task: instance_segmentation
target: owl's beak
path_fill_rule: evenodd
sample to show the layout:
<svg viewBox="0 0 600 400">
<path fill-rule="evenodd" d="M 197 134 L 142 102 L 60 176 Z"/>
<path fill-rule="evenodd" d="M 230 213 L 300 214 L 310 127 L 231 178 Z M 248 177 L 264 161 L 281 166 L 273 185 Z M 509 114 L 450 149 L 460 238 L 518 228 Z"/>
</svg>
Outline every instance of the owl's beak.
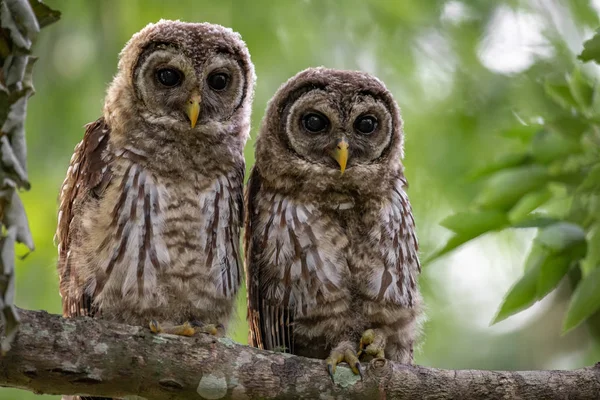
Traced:
<svg viewBox="0 0 600 400">
<path fill-rule="evenodd" d="M 332 152 L 332 157 L 336 160 L 340 167 L 341 173 L 343 174 L 346 168 L 348 157 L 349 152 L 348 151 L 349 146 L 348 142 L 344 139 L 340 139 L 337 144 L 336 148 Z"/>
<path fill-rule="evenodd" d="M 188 101 L 186 109 L 187 115 L 191 123 L 191 128 L 193 129 L 197 122 L 199 116 L 200 110 L 200 104 L 201 98 L 199 94 L 194 94 Z"/>
</svg>

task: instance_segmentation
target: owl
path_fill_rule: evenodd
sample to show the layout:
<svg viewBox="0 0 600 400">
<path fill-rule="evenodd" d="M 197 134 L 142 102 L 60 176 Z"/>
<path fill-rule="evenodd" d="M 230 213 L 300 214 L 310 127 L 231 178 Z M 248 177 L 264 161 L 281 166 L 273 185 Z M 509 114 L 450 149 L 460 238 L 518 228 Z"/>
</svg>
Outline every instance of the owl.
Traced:
<svg viewBox="0 0 600 400">
<path fill-rule="evenodd" d="M 76 147 L 61 191 L 56 238 L 59 253 L 58 268 L 64 317 L 85 315 L 136 325 L 149 325 L 154 332 L 190 335 L 201 331 L 214 332 L 221 324 L 226 327 L 243 274 L 239 249 L 239 236 L 243 221 L 243 180 L 245 168 L 243 149 L 248 136 L 255 77 L 248 50 L 238 33 L 218 25 L 162 20 L 146 27 L 132 37 L 120 54 L 117 73 L 108 90 L 101 119 L 87 125 L 83 139 Z"/>
<path fill-rule="evenodd" d="M 406 192 L 407 183 L 403 166 L 403 126 L 398 107 L 390 93 L 381 81 L 367 73 L 320 68 L 312 68 L 301 72 L 284 84 L 270 101 L 256 143 L 256 163 L 252 170 L 246 191 L 245 247 L 248 300 L 249 342 L 258 348 L 282 350 L 303 356 L 325 359 L 332 380 L 338 363 L 347 362 L 356 374 L 363 374 L 359 358 L 383 357 L 404 363 L 413 361 L 413 345 L 419 324 L 422 300 L 417 285 L 420 268 L 414 218 Z"/>
</svg>

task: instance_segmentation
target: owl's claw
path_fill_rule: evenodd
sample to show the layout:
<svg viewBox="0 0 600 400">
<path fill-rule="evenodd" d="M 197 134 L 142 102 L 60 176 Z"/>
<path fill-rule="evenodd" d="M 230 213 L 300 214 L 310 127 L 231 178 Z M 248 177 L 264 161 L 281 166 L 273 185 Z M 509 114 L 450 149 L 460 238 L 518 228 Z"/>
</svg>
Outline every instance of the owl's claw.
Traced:
<svg viewBox="0 0 600 400">
<path fill-rule="evenodd" d="M 329 357 L 326 359 L 327 369 L 333 383 L 335 383 L 334 376 L 336 369 L 337 365 L 342 362 L 346 362 L 350 367 L 354 374 L 359 375 L 363 380 L 363 369 L 359 361 L 356 353 L 353 349 L 349 348 L 337 348 L 332 350 Z"/>
<path fill-rule="evenodd" d="M 164 333 L 183 336 L 193 336 L 195 333 L 195 328 L 187 322 L 183 323 L 185 324 L 169 327 L 165 327 L 161 326 L 159 322 L 155 320 L 151 320 L 149 324 L 150 330 L 154 333 L 158 334 L 159 333 Z"/>
<path fill-rule="evenodd" d="M 204 324 L 199 321 L 185 322 L 184 324 L 170 327 L 163 327 L 155 320 L 150 320 L 149 327 L 152 332 L 157 334 L 160 333 L 164 333 L 190 337 L 200 333 L 215 335 L 218 335 L 219 330 L 224 330 L 224 326 L 221 324 Z"/>
<path fill-rule="evenodd" d="M 359 345 L 359 350 L 357 355 L 359 358 L 364 355 L 370 355 L 376 358 L 385 358 L 385 354 L 386 338 L 379 330 L 369 329 L 363 333 Z"/>
<path fill-rule="evenodd" d="M 328 363 L 327 367 L 329 375 L 332 381 L 332 383 L 335 383 L 334 376 L 334 369 L 333 365 Z"/>
<path fill-rule="evenodd" d="M 220 324 L 204 324 L 203 322 L 196 320 L 192 321 L 190 325 L 194 327 L 196 333 L 202 333 L 216 336 L 223 332 L 225 328 L 223 324 L 219 323 Z"/>
<path fill-rule="evenodd" d="M 162 330 L 162 328 L 158 322 L 159 321 L 153 320 L 152 319 L 149 323 L 149 327 L 152 333 L 160 333 Z"/>
</svg>

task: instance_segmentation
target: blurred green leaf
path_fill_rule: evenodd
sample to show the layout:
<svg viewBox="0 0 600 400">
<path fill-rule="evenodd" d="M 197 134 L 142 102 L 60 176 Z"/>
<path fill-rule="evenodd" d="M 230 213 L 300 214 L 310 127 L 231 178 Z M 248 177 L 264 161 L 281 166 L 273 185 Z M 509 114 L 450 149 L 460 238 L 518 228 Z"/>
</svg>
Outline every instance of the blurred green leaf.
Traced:
<svg viewBox="0 0 600 400">
<path fill-rule="evenodd" d="M 555 132 L 546 130 L 541 130 L 535 134 L 531 142 L 531 152 L 535 161 L 542 164 L 546 164 L 561 158 L 563 158 L 581 151 L 581 146 L 579 142 L 571 137 L 559 134 Z"/>
<path fill-rule="evenodd" d="M 538 245 L 534 243 L 530 251 L 524 264 L 524 271 L 528 271 L 528 270 L 536 268 L 540 268 L 546 258 L 548 254 L 548 250 L 542 246 Z"/>
<path fill-rule="evenodd" d="M 540 267 L 540 273 L 538 277 L 537 283 L 536 296 L 537 300 L 541 300 L 557 286 L 568 271 L 573 262 L 568 254 L 563 254 L 559 255 L 549 255 L 545 258 Z"/>
<path fill-rule="evenodd" d="M 548 129 L 554 132 L 558 133 L 567 137 L 571 137 L 578 138 L 585 132 L 589 129 L 589 122 L 580 116 L 568 115 L 561 115 L 555 117 L 547 122 L 545 126 Z"/>
<path fill-rule="evenodd" d="M 575 224 L 567 222 L 560 222 L 544 228 L 539 231 L 538 236 L 533 240 L 548 249 L 552 254 L 557 254 L 569 251 L 574 260 L 581 258 L 585 255 L 586 234 L 584 230 L 579 226 Z M 583 246 L 583 250 L 579 247 Z"/>
<path fill-rule="evenodd" d="M 591 168 L 588 173 L 584 180 L 581 184 L 576 190 L 581 193 L 590 192 L 595 192 L 597 193 L 600 188 L 600 162 Z"/>
<path fill-rule="evenodd" d="M 518 228 L 536 228 L 545 227 L 560 221 L 559 219 L 539 214 L 541 213 L 530 213 L 527 217 L 523 219 L 518 222 L 512 224 L 511 227 Z"/>
<path fill-rule="evenodd" d="M 531 160 L 531 155 L 527 153 L 509 153 L 502 156 L 495 161 L 481 168 L 476 170 L 468 176 L 468 180 L 475 180 L 501 170 L 502 170 L 523 165 L 527 163 Z"/>
<path fill-rule="evenodd" d="M 588 109 L 592 105 L 594 94 L 594 90 L 586 78 L 582 73 L 580 68 L 575 67 L 572 73 L 568 76 L 567 80 L 570 91 L 572 96 L 576 101 L 579 106 L 584 109 Z"/>
<path fill-rule="evenodd" d="M 506 295 L 500 308 L 493 320 L 491 324 L 494 324 L 503 320 L 514 314 L 527 308 L 534 304 L 537 298 L 537 283 L 540 271 L 540 265 L 535 265 L 535 266 L 527 270 L 522 278 L 516 282 Z"/>
<path fill-rule="evenodd" d="M 519 139 L 525 142 L 527 142 L 532 138 L 534 134 L 542 128 L 540 125 L 530 125 L 518 124 L 511 128 L 503 131 L 500 135 L 508 138 L 512 138 Z"/>
<path fill-rule="evenodd" d="M 574 328 L 597 311 L 600 309 L 600 268 L 593 268 L 591 273 L 584 277 L 577 286 L 573 294 L 563 325 L 563 334 Z"/>
<path fill-rule="evenodd" d="M 477 211 L 475 212 L 462 212 L 446 218 L 439 224 L 456 233 L 453 237 L 451 237 L 443 248 L 428 258 L 424 263 L 428 263 L 452 250 L 468 241 L 485 233 L 491 231 L 500 230 L 510 225 L 506 213 L 498 211 Z"/>
<path fill-rule="evenodd" d="M 546 188 L 533 192 L 527 194 L 518 201 L 516 205 L 512 208 L 508 214 L 508 218 L 513 226 L 518 223 L 526 219 L 530 213 L 546 202 L 552 197 L 552 193 Z"/>
<path fill-rule="evenodd" d="M 528 193 L 539 189 L 547 183 L 549 177 L 545 167 L 537 165 L 530 165 L 504 170 L 497 173 L 487 180 L 484 187 L 475 200 L 475 204 L 482 209 L 491 209 L 508 210 L 522 197 Z"/>
<path fill-rule="evenodd" d="M 600 225 L 596 225 L 591 232 L 592 232 L 588 239 L 588 251 L 584 262 L 587 267 L 586 271 L 596 267 L 600 265 Z"/>
<path fill-rule="evenodd" d="M 593 37 L 585 42 L 584 43 L 584 48 L 582 52 L 578 57 L 581 61 L 588 61 L 593 60 L 600 64 L 600 29 L 598 29 Z"/>
<path fill-rule="evenodd" d="M 558 104 L 562 107 L 566 109 L 570 109 L 573 107 L 578 107 L 578 103 L 572 94 L 568 83 L 563 80 L 557 79 L 547 79 L 544 83 L 544 88 L 547 94 Z"/>
<path fill-rule="evenodd" d="M 493 229 L 506 226 L 508 222 L 505 213 L 496 211 L 481 211 L 479 212 L 461 212 L 448 217 L 441 221 L 440 225 L 458 234 L 469 235 L 473 237 Z"/>
<path fill-rule="evenodd" d="M 506 296 L 493 322 L 498 322 L 529 307 L 537 301 L 542 299 L 556 287 L 568 271 L 570 266 L 585 256 L 587 247 L 584 230 L 575 224 L 564 222 L 557 223 L 540 229 L 525 264 L 525 274 L 511 289 Z"/>
</svg>

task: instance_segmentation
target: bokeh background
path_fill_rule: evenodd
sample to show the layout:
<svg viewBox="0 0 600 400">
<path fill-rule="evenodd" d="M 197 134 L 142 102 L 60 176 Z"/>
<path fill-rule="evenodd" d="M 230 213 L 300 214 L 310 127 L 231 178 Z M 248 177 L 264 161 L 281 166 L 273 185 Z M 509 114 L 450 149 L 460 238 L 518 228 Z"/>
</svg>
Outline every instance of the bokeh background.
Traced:
<svg viewBox="0 0 600 400">
<path fill-rule="evenodd" d="M 30 309 L 43 309 L 57 314 L 61 311 L 53 236 L 56 223 L 57 197 L 73 148 L 83 135 L 83 125 L 100 117 L 106 88 L 116 70 L 118 52 L 134 32 L 159 18 L 211 22 L 229 26 L 241 33 L 250 50 L 258 78 L 253 117 L 252 138 L 245 149 L 248 167 L 253 164 L 254 139 L 268 99 L 285 80 L 306 67 L 321 65 L 345 69 L 361 69 L 379 76 L 393 93 L 402 110 L 406 135 L 406 172 L 424 258 L 442 246 L 450 233 L 437 224 L 446 216 L 466 208 L 478 188 L 466 178 L 471 171 L 518 145 L 499 134 L 544 105 L 543 94 L 534 88 L 541 75 L 550 70 L 560 75 L 571 69 L 584 42 L 599 25 L 599 0 L 472 0 L 367 0 L 188 0 L 110 0 L 94 1 L 46 0 L 48 5 L 63 12 L 60 21 L 43 30 L 33 52 L 40 58 L 34 69 L 35 95 L 29 102 L 27 129 L 31 191 L 23 195 L 37 249 L 17 264 L 17 306 Z M 416 356 L 417 364 L 454 369 L 568 369 L 589 365 L 600 359 L 600 346 L 592 339 L 585 324 L 561 337 L 560 329 L 571 287 L 564 281 L 553 294 L 529 309 L 495 325 L 489 326 L 507 290 L 521 275 L 523 262 L 536 230 L 521 230 L 487 235 L 424 267 L 421 281 L 428 317 Z M 245 292 L 240 293 L 239 310 L 231 335 L 235 340 L 246 344 Z M 39 396 L 12 389 L 0 389 L 0 399 L 30 399 Z M 597 66 L 585 65 L 587 75 L 598 76 Z M 19 248 L 16 253 L 24 255 L 27 249 Z"/>
</svg>

